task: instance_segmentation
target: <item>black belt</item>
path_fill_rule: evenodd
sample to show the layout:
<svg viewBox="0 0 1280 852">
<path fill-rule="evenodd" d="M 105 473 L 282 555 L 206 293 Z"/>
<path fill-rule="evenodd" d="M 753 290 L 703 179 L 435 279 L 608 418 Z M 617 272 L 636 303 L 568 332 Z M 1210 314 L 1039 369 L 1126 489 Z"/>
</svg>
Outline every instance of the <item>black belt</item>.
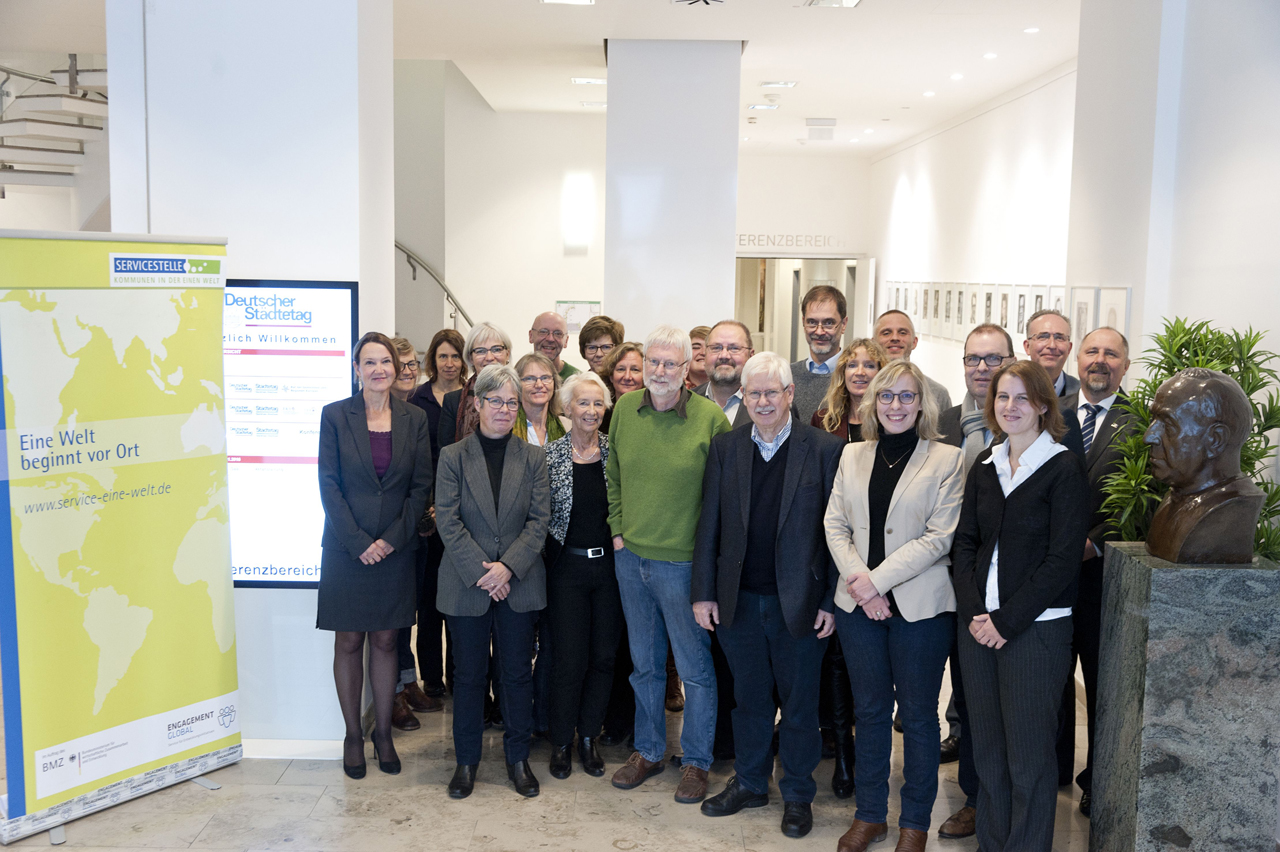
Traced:
<svg viewBox="0 0 1280 852">
<path fill-rule="evenodd" d="M 605 547 L 587 548 L 565 547 L 563 548 L 565 553 L 576 556 L 585 557 L 590 559 L 601 558 L 607 553 Z"/>
</svg>

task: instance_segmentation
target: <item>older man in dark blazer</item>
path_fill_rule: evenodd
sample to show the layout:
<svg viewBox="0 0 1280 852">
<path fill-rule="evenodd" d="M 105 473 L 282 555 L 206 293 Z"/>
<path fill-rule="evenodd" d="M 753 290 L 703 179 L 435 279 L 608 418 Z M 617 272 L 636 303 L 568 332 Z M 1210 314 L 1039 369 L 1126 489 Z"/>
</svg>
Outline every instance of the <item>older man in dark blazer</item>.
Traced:
<svg viewBox="0 0 1280 852">
<path fill-rule="evenodd" d="M 833 600 L 838 576 L 826 545 L 823 520 L 844 442 L 791 417 L 794 390 L 789 363 L 768 351 L 752 357 L 743 368 L 744 402 L 753 424 L 712 439 L 703 484 L 703 499 L 694 555 L 691 594 L 695 617 L 703 628 L 717 632 L 734 675 L 736 705 L 733 715 L 737 771 L 722 793 L 703 802 L 703 814 L 723 816 L 767 804 L 771 771 L 775 686 L 782 708 L 780 747 L 784 776 L 778 784 L 784 800 L 783 834 L 802 838 L 812 827 L 811 803 L 817 790 L 812 774 L 821 757 L 818 711 L 819 673 L 827 639 L 833 629 Z"/>
</svg>

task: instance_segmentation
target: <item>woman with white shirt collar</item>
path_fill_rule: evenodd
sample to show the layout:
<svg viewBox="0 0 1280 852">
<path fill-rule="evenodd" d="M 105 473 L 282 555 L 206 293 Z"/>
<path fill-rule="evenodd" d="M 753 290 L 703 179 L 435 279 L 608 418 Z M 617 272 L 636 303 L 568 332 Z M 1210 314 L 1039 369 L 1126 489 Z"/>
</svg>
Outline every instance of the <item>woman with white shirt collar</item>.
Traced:
<svg viewBox="0 0 1280 852">
<path fill-rule="evenodd" d="M 958 638 L 961 666 L 980 787 L 977 809 L 977 841 L 985 852 L 1048 852 L 1052 847 L 1058 775 L 1055 748 L 1059 707 L 1070 669 L 1073 628 L 1071 617 L 1088 520 L 1088 482 L 1079 458 L 1060 443 L 1067 431 L 1047 371 L 1034 361 L 1017 361 L 995 373 L 984 416 L 997 441 L 977 459 L 969 474 L 953 552 L 954 581 L 958 604 Z"/>
<path fill-rule="evenodd" d="M 836 630 L 848 665 L 856 723 L 854 778 L 857 809 L 851 826 L 839 841 L 838 852 L 860 852 L 886 837 L 895 698 L 903 719 L 903 779 L 897 852 L 924 852 L 938 787 L 940 729 L 937 710 L 942 677 L 955 633 L 955 597 L 947 566 L 963 491 L 962 453 L 939 439 L 937 405 L 919 368 L 905 360 L 893 361 L 878 372 L 861 399 L 860 424 L 864 440 L 844 448 L 825 519 L 826 540 L 841 578 L 834 597 Z"/>
</svg>

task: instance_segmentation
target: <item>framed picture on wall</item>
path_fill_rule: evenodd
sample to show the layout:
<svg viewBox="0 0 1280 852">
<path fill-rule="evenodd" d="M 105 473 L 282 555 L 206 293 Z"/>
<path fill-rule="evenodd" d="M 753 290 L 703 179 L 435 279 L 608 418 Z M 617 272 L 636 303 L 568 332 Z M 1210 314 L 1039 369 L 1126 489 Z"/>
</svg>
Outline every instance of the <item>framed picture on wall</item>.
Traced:
<svg viewBox="0 0 1280 852">
<path fill-rule="evenodd" d="M 1015 335 L 1015 339 L 1025 338 L 1026 323 L 1032 312 L 1032 288 L 1025 286 L 1016 286 L 1014 290 L 1015 312 L 1015 327 L 1009 331 Z"/>
<path fill-rule="evenodd" d="M 1128 318 L 1130 307 L 1131 292 L 1130 288 L 1098 288 L 1097 316 L 1094 324 L 1095 328 L 1105 326 L 1117 329 L 1128 338 L 1129 333 Z"/>
<path fill-rule="evenodd" d="M 910 286 L 910 292 L 912 303 L 910 314 L 914 322 L 918 322 L 920 315 L 920 287 L 917 283 Z"/>
<path fill-rule="evenodd" d="M 959 284 L 953 284 L 952 290 L 955 295 L 955 308 L 954 321 L 951 335 L 952 339 L 962 339 L 965 328 L 964 320 L 966 315 L 967 308 L 965 291 L 963 285 Z"/>
<path fill-rule="evenodd" d="M 943 334 L 943 320 L 942 301 L 943 289 L 941 285 L 934 284 L 932 287 L 933 294 L 931 306 L 931 333 L 936 336 Z"/>
<path fill-rule="evenodd" d="M 1098 288 L 1071 288 L 1071 311 L 1068 315 L 1071 321 L 1071 329 L 1073 346 L 1076 352 L 1080 351 L 1082 341 L 1084 336 L 1096 327 L 1096 312 L 1098 293 Z"/>
<path fill-rule="evenodd" d="M 952 336 L 954 325 L 954 299 L 953 290 L 950 284 L 946 284 L 943 293 L 944 310 L 943 325 L 939 336 L 950 339 Z"/>
<path fill-rule="evenodd" d="M 1014 288 L 1010 285 L 999 285 L 997 289 L 998 297 L 998 317 L 996 321 L 1007 331 L 1014 335 L 1014 322 L 1016 318 L 1016 307 L 1014 301 Z"/>
<path fill-rule="evenodd" d="M 1047 298 L 1045 308 L 1056 310 L 1064 315 L 1069 315 L 1070 311 L 1065 299 L 1065 288 L 1060 286 L 1052 286 L 1048 288 Z"/>
<path fill-rule="evenodd" d="M 1034 294 L 1034 305 L 1030 312 L 1033 314 L 1045 308 L 1046 292 L 1043 288 L 1036 288 Z"/>
<path fill-rule="evenodd" d="M 998 318 L 996 299 L 996 285 L 980 285 L 979 294 L 978 323 L 994 323 Z"/>
<path fill-rule="evenodd" d="M 966 302 L 965 327 L 963 331 L 965 335 L 976 325 L 982 321 L 980 317 L 979 308 L 981 297 L 981 289 L 979 285 L 973 284 L 967 284 L 964 289 Z"/>
</svg>

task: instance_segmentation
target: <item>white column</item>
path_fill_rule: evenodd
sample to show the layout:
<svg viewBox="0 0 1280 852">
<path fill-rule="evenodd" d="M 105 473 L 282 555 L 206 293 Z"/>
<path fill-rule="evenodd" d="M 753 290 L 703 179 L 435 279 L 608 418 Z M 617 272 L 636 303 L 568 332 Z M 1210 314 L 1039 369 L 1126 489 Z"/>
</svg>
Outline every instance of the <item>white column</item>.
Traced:
<svg viewBox="0 0 1280 852">
<path fill-rule="evenodd" d="M 114 230 L 176 235 L 227 236 L 229 277 L 360 281 L 360 329 L 394 330 L 394 215 L 392 81 L 392 14 L 390 0 L 314 0 L 306 4 L 244 0 L 107 0 L 107 23 L 111 94 L 111 173 Z M 303 590 L 237 589 L 235 597 L 243 732 L 246 739 L 341 740 L 343 727 L 332 681 L 332 634 L 315 630 L 316 592 Z"/>
<path fill-rule="evenodd" d="M 630 339 L 641 340 L 654 326 L 665 323 L 687 328 L 732 317 L 734 308 L 738 130 L 741 42 L 732 41 L 609 40 L 608 45 L 608 114 L 607 118 L 604 312 L 625 323 Z"/>
</svg>

